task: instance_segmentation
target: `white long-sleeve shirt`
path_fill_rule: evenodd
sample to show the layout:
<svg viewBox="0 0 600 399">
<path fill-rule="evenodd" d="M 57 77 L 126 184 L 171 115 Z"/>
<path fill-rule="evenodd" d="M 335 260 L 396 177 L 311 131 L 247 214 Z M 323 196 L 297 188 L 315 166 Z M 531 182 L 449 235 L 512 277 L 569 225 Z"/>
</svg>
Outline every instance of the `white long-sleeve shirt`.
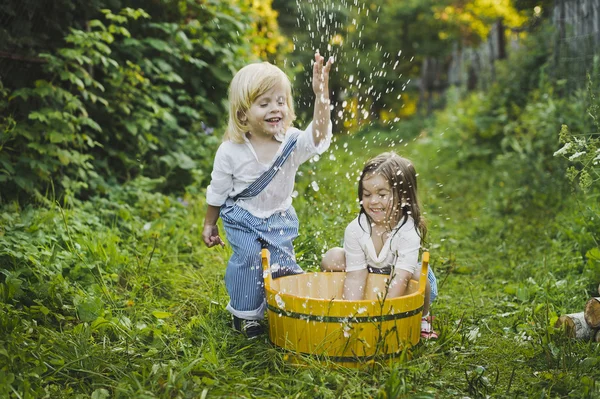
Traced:
<svg viewBox="0 0 600 399">
<path fill-rule="evenodd" d="M 360 226 L 358 217 L 351 222 L 346 228 L 344 238 L 344 248 L 346 259 L 346 272 L 355 271 L 365 269 L 369 266 L 376 268 L 382 268 L 394 265 L 397 270 L 405 270 L 415 274 L 418 264 L 418 259 L 421 240 L 415 228 L 414 220 L 409 216 L 405 224 L 396 232 L 392 232 L 377 255 L 370 234 L 369 223 L 365 215 L 361 215 Z"/>
<path fill-rule="evenodd" d="M 223 142 L 219 147 L 215 156 L 213 169 L 210 184 L 207 189 L 207 204 L 214 206 L 220 206 L 224 204 L 228 197 L 232 198 L 239 194 L 266 171 L 280 154 L 293 131 L 298 129 L 292 127 L 284 134 L 275 138 L 282 142 L 277 153 L 271 162 L 267 164 L 260 162 L 249 140 L 244 136 L 245 142 L 241 144 L 237 144 L 230 141 Z M 314 143 L 311 123 L 304 131 L 300 131 L 295 149 L 267 187 L 255 197 L 238 200 L 237 205 L 245 209 L 255 216 L 261 218 L 267 218 L 277 212 L 285 212 L 291 205 L 296 172 L 300 165 L 315 155 L 321 154 L 328 149 L 331 141 L 331 123 L 329 126 L 327 134 L 317 147 Z"/>
</svg>

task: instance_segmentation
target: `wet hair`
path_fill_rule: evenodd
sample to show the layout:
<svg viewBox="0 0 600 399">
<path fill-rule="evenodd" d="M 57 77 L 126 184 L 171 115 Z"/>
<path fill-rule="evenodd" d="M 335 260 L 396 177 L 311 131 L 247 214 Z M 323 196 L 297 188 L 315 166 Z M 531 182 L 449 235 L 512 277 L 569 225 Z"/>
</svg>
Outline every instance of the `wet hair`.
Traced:
<svg viewBox="0 0 600 399">
<path fill-rule="evenodd" d="M 285 131 L 289 128 L 296 117 L 295 115 L 292 95 L 291 84 L 288 78 L 281 69 L 267 62 L 249 64 L 239 70 L 235 75 L 230 84 L 228 93 L 229 105 L 229 118 L 224 137 L 224 141 L 230 140 L 235 143 L 244 143 L 244 136 L 248 130 L 241 118 L 250 108 L 253 102 L 260 96 L 271 89 L 278 84 L 282 84 L 286 92 L 286 102 L 288 110 L 284 123 Z"/>
<path fill-rule="evenodd" d="M 385 178 L 390 186 L 392 193 L 392 205 L 391 209 L 392 215 L 390 229 L 395 230 L 394 234 L 407 222 L 409 215 L 413 218 L 416 230 L 423 244 L 427 231 L 425 221 L 421 214 L 417 191 L 417 176 L 416 171 L 411 161 L 398 155 L 393 152 L 385 152 L 369 160 L 365 165 L 359 180 L 358 189 L 358 197 L 360 202 L 359 225 L 361 218 L 360 216 L 364 214 L 369 223 L 369 231 L 370 233 L 373 221 L 366 212 L 363 206 L 362 200 L 363 192 L 363 181 L 368 179 L 374 175 L 378 174 Z M 367 231 L 362 225 L 363 231 Z"/>
</svg>

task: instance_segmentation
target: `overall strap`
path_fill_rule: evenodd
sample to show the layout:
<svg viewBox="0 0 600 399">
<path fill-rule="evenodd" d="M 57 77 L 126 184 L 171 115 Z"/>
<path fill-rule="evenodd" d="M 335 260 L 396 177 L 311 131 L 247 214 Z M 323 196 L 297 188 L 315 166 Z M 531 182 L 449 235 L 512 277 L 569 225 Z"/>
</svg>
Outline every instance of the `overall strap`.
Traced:
<svg viewBox="0 0 600 399">
<path fill-rule="evenodd" d="M 290 140 L 288 140 L 281 153 L 274 162 L 272 166 L 267 170 L 256 180 L 240 193 L 232 199 L 235 201 L 244 198 L 250 198 L 257 195 L 270 183 L 284 163 L 292 153 L 296 145 L 300 132 L 296 131 L 291 134 Z"/>
</svg>

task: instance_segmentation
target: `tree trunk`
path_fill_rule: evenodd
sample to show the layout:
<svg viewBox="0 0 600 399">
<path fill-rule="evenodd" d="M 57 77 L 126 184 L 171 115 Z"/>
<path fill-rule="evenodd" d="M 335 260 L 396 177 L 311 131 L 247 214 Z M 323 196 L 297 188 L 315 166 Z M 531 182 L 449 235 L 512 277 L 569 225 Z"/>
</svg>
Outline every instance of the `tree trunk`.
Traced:
<svg viewBox="0 0 600 399">
<path fill-rule="evenodd" d="M 467 76 L 467 90 L 472 91 L 477 88 L 479 71 L 481 70 L 480 66 L 477 52 L 472 51 L 474 52 L 470 52 L 470 61 L 468 65 Z M 473 64 L 477 63 L 477 67 Z"/>
<path fill-rule="evenodd" d="M 489 38 L 488 39 L 488 44 L 490 55 L 489 61 L 490 63 L 490 78 L 491 82 L 495 82 L 496 78 L 495 65 L 495 58 L 493 41 L 494 41 L 492 37 L 491 37 Z"/>
<path fill-rule="evenodd" d="M 497 28 L 497 36 L 498 50 L 497 59 L 506 59 L 506 45 L 505 28 L 502 19 L 499 19 L 496 24 Z"/>
<path fill-rule="evenodd" d="M 586 303 L 584 313 L 585 320 L 590 327 L 595 328 L 600 328 L 600 297 L 592 298 Z"/>
<path fill-rule="evenodd" d="M 594 331 L 586 322 L 584 318 L 584 312 L 574 314 L 569 314 L 560 316 L 555 325 L 556 328 L 559 328 L 564 325 L 564 328 L 567 335 L 572 338 L 587 340 L 591 339 Z"/>
<path fill-rule="evenodd" d="M 554 9 L 555 18 L 555 26 L 557 26 L 557 31 L 555 35 L 554 52 L 554 61 L 553 59 L 554 66 L 554 70 L 553 72 L 554 76 L 561 76 L 561 57 L 565 55 L 564 51 L 566 47 L 565 44 L 565 37 L 566 33 L 565 24 L 565 0 L 556 0 L 555 4 Z M 557 1 L 559 5 L 555 5 Z M 558 15 L 556 18 L 556 13 Z"/>
<path fill-rule="evenodd" d="M 424 57 L 421 67 L 421 75 L 419 91 L 419 106 L 422 110 L 425 105 L 427 89 L 428 64 L 428 57 Z M 425 112 L 428 113 L 428 111 Z"/>
</svg>

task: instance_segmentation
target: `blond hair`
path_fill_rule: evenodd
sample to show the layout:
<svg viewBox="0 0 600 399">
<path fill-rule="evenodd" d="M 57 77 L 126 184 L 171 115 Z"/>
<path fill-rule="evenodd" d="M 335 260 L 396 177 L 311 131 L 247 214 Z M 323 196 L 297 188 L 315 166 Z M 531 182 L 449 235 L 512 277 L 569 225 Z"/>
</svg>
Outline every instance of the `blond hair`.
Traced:
<svg viewBox="0 0 600 399">
<path fill-rule="evenodd" d="M 235 143 L 244 143 L 244 136 L 248 131 L 245 124 L 240 118 L 250 109 L 253 102 L 260 96 L 278 84 L 282 84 L 286 92 L 286 102 L 288 110 L 287 116 L 284 121 L 285 131 L 289 128 L 296 117 L 294 108 L 290 81 L 283 71 L 279 68 L 267 62 L 249 64 L 239 70 L 231 81 L 228 94 L 229 98 L 229 118 L 223 141 L 229 140 Z"/>
</svg>

